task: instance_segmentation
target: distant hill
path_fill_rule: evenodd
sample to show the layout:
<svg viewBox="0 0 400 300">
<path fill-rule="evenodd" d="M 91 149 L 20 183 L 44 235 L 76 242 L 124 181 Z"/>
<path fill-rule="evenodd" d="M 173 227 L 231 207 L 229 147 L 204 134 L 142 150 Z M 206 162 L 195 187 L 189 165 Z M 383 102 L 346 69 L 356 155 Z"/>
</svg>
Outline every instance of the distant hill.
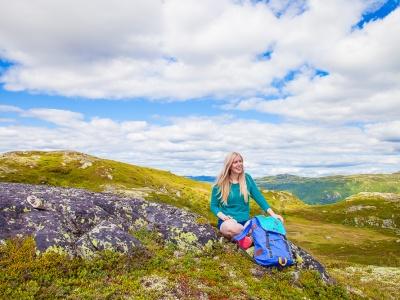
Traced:
<svg viewBox="0 0 400 300">
<path fill-rule="evenodd" d="M 302 208 L 308 207 L 309 206 L 289 192 L 285 191 L 278 191 L 262 190 L 262 193 L 266 199 L 270 206 L 271 206 L 275 209 L 281 213 L 285 213 L 290 210 L 296 210 Z"/>
<path fill-rule="evenodd" d="M 356 227 L 365 227 L 388 230 L 400 236 L 400 194 L 371 192 L 361 192 L 336 203 L 327 205 L 315 205 L 300 207 L 296 212 L 296 216 L 301 216 L 310 220 L 327 222 L 353 226 Z"/>
<path fill-rule="evenodd" d="M 256 179 L 256 183 L 263 189 L 274 190 L 289 191 L 308 204 L 325 204 L 334 203 L 361 192 L 400 193 L 400 172 L 390 174 L 366 174 L 342 176 L 340 175 L 315 178 L 306 177 L 302 177 L 286 174 L 265 177 Z"/>
<path fill-rule="evenodd" d="M 203 182 L 214 183 L 216 179 L 216 177 L 214 176 L 184 176 L 187 178 L 198 181 Z"/>
</svg>

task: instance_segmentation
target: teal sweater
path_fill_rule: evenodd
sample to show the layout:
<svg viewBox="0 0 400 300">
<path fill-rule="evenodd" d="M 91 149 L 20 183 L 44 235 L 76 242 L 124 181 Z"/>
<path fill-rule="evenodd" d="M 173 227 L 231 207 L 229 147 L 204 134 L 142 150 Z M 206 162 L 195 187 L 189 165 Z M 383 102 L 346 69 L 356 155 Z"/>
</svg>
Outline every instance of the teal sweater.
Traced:
<svg viewBox="0 0 400 300">
<path fill-rule="evenodd" d="M 225 215 L 233 217 L 236 220 L 240 222 L 248 220 L 250 217 L 250 210 L 249 201 L 245 202 L 243 195 L 240 194 L 240 187 L 239 182 L 235 184 L 231 184 L 230 188 L 230 192 L 227 201 L 227 205 L 224 205 L 222 201 L 219 187 L 216 185 L 213 186 L 211 197 L 210 206 L 211 211 L 217 216 L 218 212 L 223 212 Z M 256 185 L 254 181 L 250 175 L 246 173 L 245 175 L 248 193 L 257 203 L 261 208 L 265 211 L 270 207 L 264 197 L 259 190 Z"/>
</svg>

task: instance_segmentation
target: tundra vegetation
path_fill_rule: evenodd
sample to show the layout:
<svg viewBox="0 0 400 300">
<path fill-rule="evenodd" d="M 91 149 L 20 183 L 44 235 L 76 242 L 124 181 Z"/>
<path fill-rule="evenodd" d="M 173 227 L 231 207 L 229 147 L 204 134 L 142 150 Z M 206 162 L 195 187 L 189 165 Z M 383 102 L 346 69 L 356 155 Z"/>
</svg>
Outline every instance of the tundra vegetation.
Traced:
<svg viewBox="0 0 400 300">
<path fill-rule="evenodd" d="M 131 233 L 147 247 L 130 255 L 124 255 L 105 250 L 92 259 L 72 258 L 62 251 L 53 251 L 37 254 L 33 239 L 28 237 L 16 237 L 0 245 L 0 297 L 17 299 L 66 298 L 74 299 L 87 298 L 105 299 L 116 298 L 157 299 L 332 299 L 397 299 L 400 280 L 400 213 L 400 195 L 395 193 L 357 193 L 342 201 L 327 205 L 307 205 L 288 192 L 264 190 L 264 194 L 274 209 L 284 215 L 289 239 L 307 250 L 324 264 L 337 281 L 336 285 L 325 285 L 314 271 L 303 271 L 299 272 L 268 270 L 255 265 L 235 249 L 233 244 L 224 241 L 201 253 L 183 251 L 173 244 L 166 243 L 151 231 L 142 231 Z M 215 223 L 215 219 L 209 211 L 209 200 L 210 184 L 198 182 L 163 171 L 98 158 L 88 155 L 71 151 L 53 152 L 8 152 L 0 156 L 0 181 L 50 185 L 80 188 L 98 192 L 110 192 L 173 205 L 201 214 L 198 223 Z M 252 202 L 251 207 L 252 215 L 260 214 L 259 210 Z"/>
</svg>

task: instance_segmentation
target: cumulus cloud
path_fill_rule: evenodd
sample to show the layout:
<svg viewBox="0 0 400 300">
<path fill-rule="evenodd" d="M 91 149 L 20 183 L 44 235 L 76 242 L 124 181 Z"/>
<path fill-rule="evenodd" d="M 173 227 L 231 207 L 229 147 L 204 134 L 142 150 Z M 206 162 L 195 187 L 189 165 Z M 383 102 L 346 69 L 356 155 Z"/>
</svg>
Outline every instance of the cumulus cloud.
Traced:
<svg viewBox="0 0 400 300">
<path fill-rule="evenodd" d="M 17 121 L 15 119 L 7 118 L 0 118 L 0 122 L 4 123 L 8 122 L 12 122 Z"/>
<path fill-rule="evenodd" d="M 399 111 L 400 39 L 396 29 L 400 26 L 400 9 L 396 10 L 382 20 L 367 23 L 362 29 L 354 28 L 363 13 L 376 9 L 384 3 L 380 0 L 278 1 L 212 1 L 144 0 L 111 2 L 107 1 L 88 1 L 82 2 L 36 0 L 0 4 L 0 57 L 14 63 L 0 78 L 6 89 L 14 91 L 24 90 L 90 98 L 129 98 L 142 97 L 169 101 L 208 97 L 221 100 L 244 100 L 238 107 L 276 114 L 291 118 L 333 121 L 383 119 L 377 115 L 372 116 L 370 112 L 377 100 L 383 105 L 382 113 L 390 112 L 393 119 L 398 117 L 394 110 Z M 275 80 L 303 66 L 327 71 L 329 75 L 319 81 L 306 73 L 287 84 L 282 91 L 276 91 Z M 271 98 L 272 94 L 278 101 L 259 101 L 252 104 L 247 99 L 256 97 Z"/>
<path fill-rule="evenodd" d="M 65 110 L 44 108 L 38 108 L 22 111 L 21 116 L 26 117 L 30 117 L 39 119 L 53 123 L 57 125 L 73 127 L 79 126 L 83 118 L 82 114 Z"/>
<path fill-rule="evenodd" d="M 374 124 L 370 124 L 366 126 L 367 131 L 370 135 L 375 137 L 380 140 L 385 141 L 399 143 L 398 147 L 400 147 L 400 121 L 395 121 L 391 122 L 383 122 Z"/>
<path fill-rule="evenodd" d="M 305 175 L 322 175 L 342 173 L 396 171 L 400 161 L 398 148 L 394 147 L 393 137 L 398 138 L 398 121 L 387 124 L 377 124 L 366 129 L 343 126 L 325 126 L 317 127 L 307 124 L 288 123 L 282 124 L 263 123 L 259 121 L 238 119 L 228 115 L 210 118 L 200 117 L 172 118 L 164 125 L 157 125 L 142 121 L 131 120 L 118 122 L 107 118 L 97 118 L 87 119 L 81 114 L 69 111 L 39 108 L 19 112 L 20 118 L 28 117 L 54 123 L 50 129 L 43 125 L 27 126 L 19 123 L 0 126 L 0 151 L 7 151 L 11 149 L 29 150 L 34 149 L 50 150 L 71 149 L 135 164 L 170 170 L 175 173 L 183 175 L 214 175 L 218 173 L 226 153 L 239 150 L 245 157 L 247 170 L 255 176 L 270 174 L 289 173 Z"/>
<path fill-rule="evenodd" d="M 170 1 L 121 1 L 112 4 L 106 1 L 90 1 L 74 5 L 69 1 L 61 1 L 56 4 L 43 1 L 34 5 L 28 1 L 12 5 L 3 5 L 0 23 L 0 41 L 1 56 L 16 63 L 1 78 L 8 90 L 26 90 L 56 93 L 69 96 L 80 96 L 92 98 L 121 98 L 138 97 L 183 99 L 200 97 L 211 94 L 222 96 L 255 88 L 261 83 L 261 73 L 273 74 L 265 68 L 265 64 L 254 61 L 254 56 L 269 46 L 270 34 L 263 29 L 269 22 L 276 22 L 273 14 L 263 5 L 254 6 L 247 2 L 241 5 L 228 1 L 201 1 Z M 25 19 L 22 23 L 18 16 Z"/>
<path fill-rule="evenodd" d="M 18 107 L 10 105 L 0 105 L 0 112 L 22 112 L 23 110 Z"/>
</svg>

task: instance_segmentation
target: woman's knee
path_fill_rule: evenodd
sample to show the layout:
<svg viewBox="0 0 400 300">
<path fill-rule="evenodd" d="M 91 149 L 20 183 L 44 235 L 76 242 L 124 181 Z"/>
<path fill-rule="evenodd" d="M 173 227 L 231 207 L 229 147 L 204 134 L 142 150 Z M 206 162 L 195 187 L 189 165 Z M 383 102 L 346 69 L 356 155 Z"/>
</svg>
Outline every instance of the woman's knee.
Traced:
<svg viewBox="0 0 400 300">
<path fill-rule="evenodd" d="M 223 235 L 230 238 L 238 234 L 243 230 L 243 226 L 234 220 L 232 219 L 231 219 L 224 221 L 221 225 L 220 230 Z"/>
</svg>

